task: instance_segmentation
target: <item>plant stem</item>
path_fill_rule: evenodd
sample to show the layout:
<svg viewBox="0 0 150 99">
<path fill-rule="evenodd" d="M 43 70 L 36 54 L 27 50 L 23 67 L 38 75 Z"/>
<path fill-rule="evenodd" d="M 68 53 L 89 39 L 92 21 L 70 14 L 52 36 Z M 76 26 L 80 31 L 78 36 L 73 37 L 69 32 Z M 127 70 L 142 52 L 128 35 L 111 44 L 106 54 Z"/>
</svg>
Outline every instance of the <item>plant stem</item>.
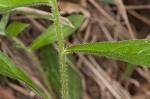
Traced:
<svg viewBox="0 0 150 99">
<path fill-rule="evenodd" d="M 28 55 L 30 56 L 34 63 L 37 67 L 37 68 L 39 71 L 42 77 L 44 83 L 47 87 L 50 92 L 50 97 L 51 95 L 52 99 L 56 99 L 53 91 L 46 76 L 44 72 L 42 67 L 37 58 L 31 50 L 21 42 L 18 38 L 15 37 L 11 38 L 18 44 L 19 44 L 21 48 L 25 50 Z"/>
<path fill-rule="evenodd" d="M 60 22 L 60 17 L 58 9 L 57 0 L 49 0 L 49 2 L 52 8 L 52 11 L 54 15 L 54 20 L 57 37 L 59 50 L 59 59 L 60 69 L 61 79 L 61 83 L 62 91 L 61 89 L 62 99 L 68 99 L 68 86 L 66 69 L 65 58 L 64 42 L 63 36 L 62 29 Z"/>
</svg>

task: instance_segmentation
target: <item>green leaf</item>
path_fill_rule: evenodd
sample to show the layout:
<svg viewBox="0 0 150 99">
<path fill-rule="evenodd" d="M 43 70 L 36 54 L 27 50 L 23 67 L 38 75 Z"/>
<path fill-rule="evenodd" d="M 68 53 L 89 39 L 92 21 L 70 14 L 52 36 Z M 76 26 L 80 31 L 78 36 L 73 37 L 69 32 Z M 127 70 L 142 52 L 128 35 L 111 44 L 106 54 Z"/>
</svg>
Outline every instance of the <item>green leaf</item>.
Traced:
<svg viewBox="0 0 150 99">
<path fill-rule="evenodd" d="M 48 45 L 40 49 L 43 63 L 43 67 L 46 74 L 48 78 L 51 85 L 56 91 L 60 91 L 61 87 L 60 80 L 59 65 L 58 60 L 59 58 L 57 54 L 58 54 L 56 50 L 51 46 L 53 45 Z"/>
<path fill-rule="evenodd" d="M 126 79 L 127 78 L 132 74 L 135 69 L 135 65 L 128 63 L 128 64 L 124 73 L 123 72 L 123 77 Z"/>
<path fill-rule="evenodd" d="M 8 26 L 5 31 L 6 35 L 9 37 L 15 37 L 27 27 L 30 25 L 28 24 L 18 22 L 14 22 L 9 25 Z"/>
<path fill-rule="evenodd" d="M 81 81 L 79 76 L 72 68 L 68 68 L 69 82 L 68 81 L 69 85 L 68 84 L 69 88 L 69 93 L 70 99 L 81 99 Z"/>
<path fill-rule="evenodd" d="M 46 99 L 48 99 L 46 95 L 28 78 L 28 75 L 27 77 L 23 71 L 22 73 L 22 69 L 21 71 L 12 60 L 6 56 L 1 52 L 0 53 L 0 73 L 6 76 L 10 77 L 14 79 L 21 80 L 22 81 L 32 88 L 43 97 Z"/>
<path fill-rule="evenodd" d="M 114 1 L 115 0 L 103 0 L 103 2 L 113 5 L 116 5 Z"/>
<path fill-rule="evenodd" d="M 70 53 L 73 52 L 80 52 L 90 54 L 105 56 L 110 58 L 114 58 L 120 60 L 121 60 L 132 63 L 133 64 L 148 66 L 150 66 L 150 40 L 127 40 L 129 41 L 113 42 L 102 42 L 90 44 L 84 44 L 71 46 L 66 49 L 66 52 Z"/>
<path fill-rule="evenodd" d="M 43 62 L 43 67 L 47 76 L 49 80 L 51 85 L 55 91 L 59 93 L 61 89 L 60 76 L 59 65 L 58 58 L 59 60 L 58 52 L 54 49 L 55 48 L 51 46 L 53 45 L 48 45 L 42 48 L 41 49 L 41 54 Z M 70 99 L 80 99 L 81 93 L 81 83 L 79 75 L 71 68 L 69 66 L 68 70 L 69 80 L 69 93 Z M 72 59 L 75 57 L 71 56 Z"/>
<path fill-rule="evenodd" d="M 0 35 L 4 35 L 3 36 L 5 35 L 5 31 L 8 21 L 10 13 L 9 15 L 9 13 L 5 13 L 4 15 L 3 13 L 0 23 Z"/>
<path fill-rule="evenodd" d="M 26 6 L 30 6 L 34 4 L 45 4 L 49 2 L 49 0 L 0 0 L 0 13 L 3 13 L 17 7 Z"/>
<path fill-rule="evenodd" d="M 57 37 L 56 38 L 55 28 L 54 24 L 49 27 L 49 28 L 44 31 L 44 33 L 43 33 L 31 43 L 30 48 L 32 51 L 33 51 L 44 46 L 48 44 L 53 43 L 56 41 Z M 85 18 L 81 15 L 71 15 L 73 16 L 69 16 L 68 18 L 74 26 L 75 27 L 74 29 L 69 27 L 65 25 L 62 25 L 63 30 L 62 28 L 62 30 L 64 34 L 64 37 L 66 37 L 70 35 L 76 31 L 82 23 L 84 19 Z"/>
</svg>

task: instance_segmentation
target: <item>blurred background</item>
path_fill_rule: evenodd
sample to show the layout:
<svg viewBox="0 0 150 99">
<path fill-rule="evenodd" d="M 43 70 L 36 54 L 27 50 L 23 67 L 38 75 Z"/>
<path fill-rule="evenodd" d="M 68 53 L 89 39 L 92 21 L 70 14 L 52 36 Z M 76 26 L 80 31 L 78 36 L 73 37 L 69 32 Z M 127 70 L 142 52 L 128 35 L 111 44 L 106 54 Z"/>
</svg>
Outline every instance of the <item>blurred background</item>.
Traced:
<svg viewBox="0 0 150 99">
<path fill-rule="evenodd" d="M 81 24 L 77 26 L 76 30 L 69 36 L 65 37 L 65 43 L 67 47 L 74 44 L 87 43 L 107 41 L 119 41 L 133 39 L 150 39 L 150 0 L 59 0 L 59 8 L 61 16 L 67 17 L 68 16 L 80 14 L 84 17 L 83 21 L 77 19 L 75 20 L 81 22 Z M 69 89 L 70 90 L 69 94 L 72 99 L 150 99 L 150 69 L 146 67 L 142 67 L 125 62 L 120 61 L 97 56 L 78 54 L 73 54 L 67 56 Z M 36 50 L 35 54 L 39 61 L 42 65 L 45 72 L 52 88 L 56 98 L 60 99 L 60 86 L 58 60 L 57 45 L 56 47 L 57 42 L 44 46 Z M 11 39 L 4 37 L 0 37 L 0 49 L 6 54 L 11 57 L 22 70 L 29 75 L 38 86 L 46 93 L 48 93 L 47 89 L 43 83 L 41 76 L 37 69 L 35 65 L 36 65 L 26 53 L 21 49 L 16 49 Z M 31 15 L 25 15 L 15 14 L 15 11 L 13 11 L 10 16 L 8 24 L 15 21 L 22 22 L 30 24 L 24 31 L 17 36 L 27 47 L 40 35 L 44 32 L 46 28 L 50 26 L 53 22 L 48 20 L 34 17 Z M 36 93 L 21 82 L 9 78 L 2 75 L 0 75 L 0 99 L 41 99 Z M 30 7 L 32 11 L 32 9 L 42 10 L 47 12 L 51 12 L 50 7 L 43 5 Z"/>
</svg>

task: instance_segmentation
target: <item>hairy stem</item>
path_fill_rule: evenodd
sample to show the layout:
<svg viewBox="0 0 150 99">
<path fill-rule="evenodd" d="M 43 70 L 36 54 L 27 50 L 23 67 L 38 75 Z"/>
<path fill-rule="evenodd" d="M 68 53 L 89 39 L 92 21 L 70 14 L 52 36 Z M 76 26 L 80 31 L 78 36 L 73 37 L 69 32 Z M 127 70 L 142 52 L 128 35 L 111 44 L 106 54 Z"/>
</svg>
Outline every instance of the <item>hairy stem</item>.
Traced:
<svg viewBox="0 0 150 99">
<path fill-rule="evenodd" d="M 66 70 L 65 57 L 64 43 L 62 30 L 60 22 L 60 18 L 58 9 L 57 0 L 49 0 L 49 2 L 52 8 L 52 11 L 54 15 L 54 20 L 57 37 L 59 50 L 59 57 L 60 69 L 61 79 L 61 83 L 62 91 L 61 89 L 62 99 L 68 99 L 68 86 Z"/>
<path fill-rule="evenodd" d="M 50 97 L 51 95 L 52 99 L 56 99 L 53 91 L 46 76 L 44 72 L 42 67 L 37 58 L 31 50 L 21 42 L 18 38 L 15 37 L 11 38 L 18 44 L 19 44 L 21 48 L 25 50 L 28 55 L 30 56 L 34 63 L 37 67 L 37 68 L 39 71 L 42 77 L 44 83 L 47 87 L 50 92 Z"/>
</svg>

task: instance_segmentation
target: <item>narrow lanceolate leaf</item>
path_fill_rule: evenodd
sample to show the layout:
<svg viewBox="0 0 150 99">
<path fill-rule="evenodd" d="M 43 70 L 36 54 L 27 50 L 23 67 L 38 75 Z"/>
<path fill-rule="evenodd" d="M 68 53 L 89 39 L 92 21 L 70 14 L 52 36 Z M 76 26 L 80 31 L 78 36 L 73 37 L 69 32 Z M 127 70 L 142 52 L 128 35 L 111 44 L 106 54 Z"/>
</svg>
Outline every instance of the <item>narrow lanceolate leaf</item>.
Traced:
<svg viewBox="0 0 150 99">
<path fill-rule="evenodd" d="M 14 22 L 9 25 L 8 26 L 5 31 L 6 35 L 6 36 L 11 37 L 15 37 L 27 27 L 30 25 L 28 24 L 18 22 Z"/>
<path fill-rule="evenodd" d="M 103 2 L 113 5 L 115 5 L 114 0 L 103 0 Z"/>
<path fill-rule="evenodd" d="M 132 74 L 135 69 L 135 65 L 128 63 L 128 64 L 123 74 L 123 76 L 126 80 L 129 76 L 130 78 L 131 73 Z"/>
<path fill-rule="evenodd" d="M 0 0 L 0 13 L 3 13 L 17 7 L 26 6 L 30 6 L 34 4 L 45 4 L 49 2 L 49 0 Z"/>
<path fill-rule="evenodd" d="M 105 56 L 109 58 L 114 58 L 120 60 L 121 60 L 135 64 L 140 65 L 146 66 L 150 66 L 150 40 L 127 40 L 129 41 L 113 42 L 102 42 L 90 44 L 84 44 L 71 46 L 66 49 L 66 52 L 70 53 L 75 52 L 82 52 L 82 53 L 98 55 Z"/>
<path fill-rule="evenodd" d="M 32 51 L 42 47 L 48 44 L 53 43 L 57 40 L 56 34 L 55 32 L 55 28 L 54 24 L 52 25 L 47 29 L 36 39 L 31 43 L 30 48 Z M 70 35 L 76 31 L 74 30 L 77 30 L 82 23 L 84 19 L 84 16 L 80 15 L 74 15 L 67 17 L 74 26 L 74 28 L 71 28 L 65 25 L 62 25 L 63 30 L 62 28 L 62 30 L 64 34 L 62 35 L 65 37 L 69 36 Z"/>
<path fill-rule="evenodd" d="M 3 36 L 5 35 L 5 30 L 8 22 L 9 16 L 11 14 L 7 13 L 4 13 L 6 14 L 3 14 L 1 19 L 0 22 L 0 35 L 4 35 Z"/>
<path fill-rule="evenodd" d="M 56 51 L 52 45 L 48 45 L 42 48 L 41 49 L 41 54 L 43 63 L 43 67 L 45 70 L 45 72 L 53 89 L 57 92 L 60 93 L 61 88 L 60 73 L 59 66 L 59 62 L 58 60 L 59 58 L 57 50 Z M 79 76 L 73 69 L 69 67 L 68 69 L 69 81 L 69 95 L 70 99 L 80 99 L 81 95 L 81 81 Z M 72 60 L 70 61 L 75 61 L 73 56 L 71 56 L 68 58 Z"/>
<path fill-rule="evenodd" d="M 25 73 L 19 69 L 13 61 L 6 56 L 1 52 L 0 53 L 0 74 L 2 74 L 6 76 L 10 77 L 14 79 L 20 80 L 27 84 L 29 86 L 42 96 L 43 98 L 48 99 L 46 95 L 31 81 L 27 76 L 28 75 L 23 74 Z"/>
</svg>

